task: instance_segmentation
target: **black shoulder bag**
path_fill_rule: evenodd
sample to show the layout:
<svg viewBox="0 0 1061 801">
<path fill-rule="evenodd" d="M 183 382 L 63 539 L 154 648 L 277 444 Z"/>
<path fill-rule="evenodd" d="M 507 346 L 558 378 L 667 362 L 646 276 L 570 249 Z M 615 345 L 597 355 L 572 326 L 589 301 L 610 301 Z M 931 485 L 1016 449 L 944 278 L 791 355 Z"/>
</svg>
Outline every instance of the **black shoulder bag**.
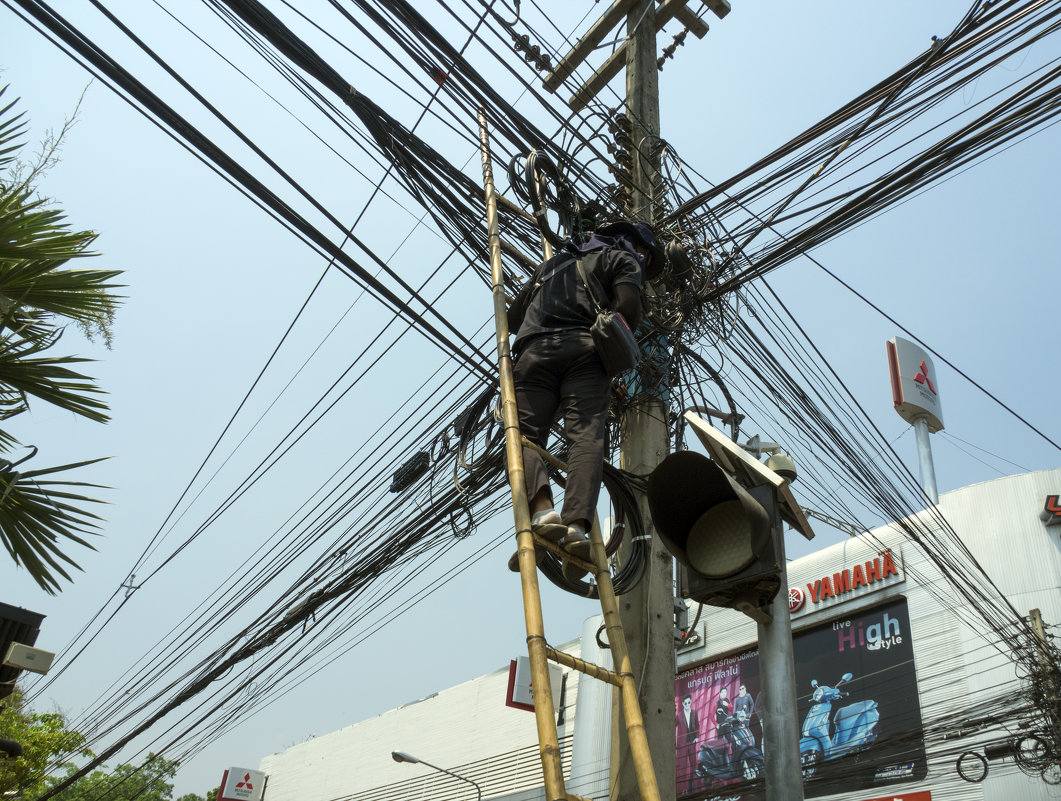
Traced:
<svg viewBox="0 0 1061 801">
<path fill-rule="evenodd" d="M 620 312 L 604 308 L 587 277 L 580 257 L 576 261 L 578 273 L 597 312 L 596 318 L 590 329 L 597 352 L 604 366 L 607 375 L 612 376 L 636 366 L 641 357 L 640 348 L 627 322 Z"/>
</svg>

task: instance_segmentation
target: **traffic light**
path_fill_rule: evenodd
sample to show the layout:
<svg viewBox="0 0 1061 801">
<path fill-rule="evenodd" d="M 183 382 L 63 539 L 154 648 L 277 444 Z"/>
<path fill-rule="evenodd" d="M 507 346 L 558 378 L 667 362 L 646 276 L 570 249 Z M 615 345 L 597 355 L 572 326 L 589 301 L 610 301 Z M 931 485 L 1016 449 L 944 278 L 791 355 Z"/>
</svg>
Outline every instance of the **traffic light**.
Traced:
<svg viewBox="0 0 1061 801">
<path fill-rule="evenodd" d="M 732 608 L 751 613 L 768 604 L 779 591 L 783 548 L 776 487 L 768 483 L 746 488 L 712 460 L 696 452 L 680 451 L 667 456 L 649 476 L 647 494 L 654 527 L 664 544 L 679 562 L 679 591 L 682 596 L 707 604 Z"/>
</svg>

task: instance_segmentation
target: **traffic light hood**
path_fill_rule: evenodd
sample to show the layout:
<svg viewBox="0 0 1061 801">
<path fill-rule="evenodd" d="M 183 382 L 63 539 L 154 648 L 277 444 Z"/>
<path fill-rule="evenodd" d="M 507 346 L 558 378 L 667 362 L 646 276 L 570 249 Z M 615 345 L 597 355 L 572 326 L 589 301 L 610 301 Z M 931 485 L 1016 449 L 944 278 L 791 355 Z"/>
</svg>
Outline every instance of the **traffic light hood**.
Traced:
<svg viewBox="0 0 1061 801">
<path fill-rule="evenodd" d="M 661 540 L 676 559 L 701 576 L 718 579 L 736 575 L 754 563 L 770 543 L 771 521 L 769 512 L 729 475 L 710 459 L 696 452 L 680 451 L 666 457 L 649 476 L 647 494 L 654 526 Z"/>
</svg>

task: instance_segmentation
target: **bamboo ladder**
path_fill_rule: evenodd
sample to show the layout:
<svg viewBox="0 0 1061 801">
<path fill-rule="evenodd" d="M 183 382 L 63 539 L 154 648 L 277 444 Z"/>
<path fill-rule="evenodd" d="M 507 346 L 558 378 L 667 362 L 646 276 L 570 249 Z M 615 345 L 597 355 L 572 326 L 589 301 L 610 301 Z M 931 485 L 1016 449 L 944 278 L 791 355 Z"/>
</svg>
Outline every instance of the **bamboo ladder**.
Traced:
<svg viewBox="0 0 1061 801">
<path fill-rule="evenodd" d="M 485 112 L 480 108 L 478 117 L 484 182 L 494 309 L 507 466 L 513 506 L 532 684 L 536 691 L 534 705 L 547 801 L 583 801 L 582 797 L 565 792 L 547 659 L 618 687 L 638 784 L 642 801 L 659 801 L 659 792 L 637 696 L 637 691 L 599 525 L 595 515 L 590 533 L 592 564 L 568 555 L 557 545 L 532 534 L 528 500 L 525 487 L 522 448 L 525 444 L 538 450 L 547 461 L 563 469 L 564 464 L 521 437 L 515 400 L 497 214 L 498 201 L 494 185 Z M 543 547 L 565 560 L 595 575 L 609 643 L 617 670 L 609 670 L 558 651 L 548 645 L 545 638 L 535 551 L 535 547 Z M 542 238 L 546 259 L 551 256 L 551 248 Z"/>
</svg>

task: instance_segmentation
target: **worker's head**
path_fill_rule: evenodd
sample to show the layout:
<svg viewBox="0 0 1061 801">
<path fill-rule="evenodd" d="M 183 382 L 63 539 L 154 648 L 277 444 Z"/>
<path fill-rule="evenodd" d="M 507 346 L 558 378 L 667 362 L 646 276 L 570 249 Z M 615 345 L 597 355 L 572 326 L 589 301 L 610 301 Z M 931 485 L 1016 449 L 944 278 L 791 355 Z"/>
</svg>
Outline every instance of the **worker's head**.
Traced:
<svg viewBox="0 0 1061 801">
<path fill-rule="evenodd" d="M 660 274 L 666 262 L 666 256 L 651 228 L 643 223 L 620 220 L 601 225 L 596 230 L 596 234 L 611 237 L 622 236 L 628 239 L 637 252 L 644 257 L 645 265 L 645 280 L 652 280 Z"/>
</svg>

